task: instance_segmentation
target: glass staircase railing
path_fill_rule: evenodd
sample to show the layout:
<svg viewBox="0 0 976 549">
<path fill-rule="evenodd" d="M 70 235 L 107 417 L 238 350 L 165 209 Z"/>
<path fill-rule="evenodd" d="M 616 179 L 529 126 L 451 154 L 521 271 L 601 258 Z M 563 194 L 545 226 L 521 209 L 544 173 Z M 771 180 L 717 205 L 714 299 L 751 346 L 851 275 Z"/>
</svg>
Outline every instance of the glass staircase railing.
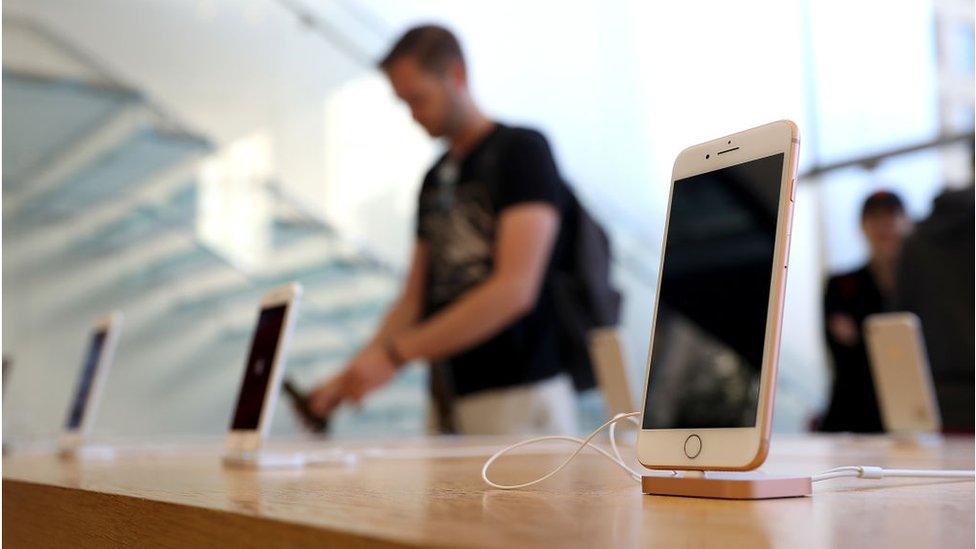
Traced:
<svg viewBox="0 0 976 549">
<path fill-rule="evenodd" d="M 243 270 L 199 237 L 202 161 L 218 151 L 208 140 L 178 127 L 138 93 L 115 84 L 25 71 L 22 63 L 8 68 L 5 58 L 3 135 L 4 355 L 14 364 L 5 403 L 6 429 L 15 437 L 57 432 L 76 375 L 89 322 L 113 308 L 124 311 L 126 318 L 116 362 L 108 383 L 96 432 L 125 435 L 161 433 L 222 433 L 227 427 L 261 293 L 271 287 L 297 279 L 305 288 L 288 365 L 288 373 L 307 386 L 339 367 L 368 336 L 398 285 L 394 270 L 343 241 L 338 233 L 288 199 L 280 184 L 266 181 L 263 193 L 271 211 L 267 252 L 261 269 Z M 348 413 L 334 423 L 337 434 L 396 429 L 416 434 L 423 428 L 424 373 L 417 368 L 359 413 Z M 275 432 L 295 431 L 297 425 L 283 405 L 276 415 Z"/>
</svg>

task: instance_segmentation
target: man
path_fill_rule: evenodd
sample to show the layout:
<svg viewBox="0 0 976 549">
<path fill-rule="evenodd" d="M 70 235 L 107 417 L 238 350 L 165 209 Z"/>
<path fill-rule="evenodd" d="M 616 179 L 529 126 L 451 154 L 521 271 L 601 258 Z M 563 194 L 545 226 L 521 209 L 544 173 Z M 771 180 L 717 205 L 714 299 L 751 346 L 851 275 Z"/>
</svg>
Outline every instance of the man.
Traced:
<svg viewBox="0 0 976 549">
<path fill-rule="evenodd" d="M 345 400 L 358 401 L 392 379 L 400 366 L 417 359 L 435 362 L 449 379 L 446 385 L 456 398 L 450 418 L 457 430 L 465 434 L 564 433 L 576 431 L 572 382 L 562 370 L 550 274 L 564 244 L 559 236 L 568 196 L 545 138 L 536 131 L 505 126 L 489 119 L 477 106 L 469 90 L 466 66 L 459 43 L 449 30 L 436 26 L 421 26 L 406 32 L 380 64 L 398 97 L 407 104 L 415 121 L 433 137 L 445 139 L 449 148 L 425 176 L 419 200 L 415 245 L 405 286 L 368 344 L 337 375 L 314 390 L 311 401 L 314 412 L 325 415 Z"/>
<path fill-rule="evenodd" d="M 972 433 L 974 429 L 974 322 L 974 225 L 974 189 L 971 184 L 966 188 L 948 189 L 934 199 L 931 215 L 918 224 L 913 234 L 906 240 L 898 273 L 899 303 L 901 309 L 914 312 L 920 317 L 944 430 L 948 432 Z"/>
<path fill-rule="evenodd" d="M 878 191 L 869 196 L 863 204 L 861 215 L 861 227 L 870 251 L 870 258 L 867 264 L 855 271 L 831 277 L 827 285 L 825 300 L 825 314 L 827 337 L 834 365 L 834 377 L 830 405 L 819 427 L 825 431 L 877 432 L 883 429 L 863 334 L 863 324 L 866 317 L 872 314 L 892 310 L 895 297 L 896 273 L 903 242 L 912 226 L 900 197 L 890 191 Z"/>
</svg>

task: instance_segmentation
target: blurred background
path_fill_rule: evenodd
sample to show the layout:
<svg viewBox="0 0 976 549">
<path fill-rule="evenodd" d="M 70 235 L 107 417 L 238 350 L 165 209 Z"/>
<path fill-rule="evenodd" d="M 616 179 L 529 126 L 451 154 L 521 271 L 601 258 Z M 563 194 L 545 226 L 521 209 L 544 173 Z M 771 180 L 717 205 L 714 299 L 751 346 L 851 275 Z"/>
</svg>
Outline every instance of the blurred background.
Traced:
<svg viewBox="0 0 976 549">
<path fill-rule="evenodd" d="M 823 285 L 828 274 L 855 268 L 866 260 L 858 219 L 863 198 L 882 187 L 901 194 L 911 217 L 921 220 L 944 187 L 972 184 L 974 4 L 960 0 L 873 1 L 749 0 L 710 3 L 621 1 L 229 0 L 6 0 L 3 15 L 3 356 L 13 366 L 4 380 L 3 418 L 6 438 L 55 434 L 61 426 L 93 319 L 117 307 L 127 315 L 117 355 L 103 398 L 95 435 L 219 434 L 227 430 L 262 290 L 295 279 L 306 288 L 287 367 L 295 381 L 308 386 L 340 367 L 367 337 L 399 286 L 411 246 L 416 200 L 422 174 L 442 149 L 410 120 L 374 63 L 411 24 L 437 21 L 457 31 L 467 52 L 475 96 L 499 120 L 537 127 L 548 134 L 566 178 L 611 234 L 615 255 L 614 276 L 626 299 L 622 325 L 634 393 L 641 390 L 671 166 L 676 153 L 688 145 L 785 117 L 801 126 L 802 146 L 774 428 L 781 433 L 805 430 L 826 404 L 830 377 L 823 325 Z M 336 437 L 423 434 L 427 371 L 417 364 L 357 410 L 344 409 L 332 424 Z M 603 417 L 601 395 L 594 391 L 579 400 L 583 428 Z M 291 434 L 299 425 L 280 401 L 272 433 Z"/>
</svg>

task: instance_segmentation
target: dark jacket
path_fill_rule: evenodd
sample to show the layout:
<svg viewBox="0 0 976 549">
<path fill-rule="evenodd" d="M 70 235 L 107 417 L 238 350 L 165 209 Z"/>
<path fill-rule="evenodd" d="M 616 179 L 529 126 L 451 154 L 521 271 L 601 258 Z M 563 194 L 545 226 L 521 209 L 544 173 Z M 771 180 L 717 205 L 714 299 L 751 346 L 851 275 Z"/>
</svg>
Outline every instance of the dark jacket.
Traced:
<svg viewBox="0 0 976 549">
<path fill-rule="evenodd" d="M 974 425 L 974 322 L 974 222 L 974 189 L 945 191 L 935 199 L 930 216 L 918 224 L 913 234 L 905 243 L 898 275 L 897 309 L 912 311 L 920 317 L 944 427 L 948 431 L 973 431 Z"/>
</svg>

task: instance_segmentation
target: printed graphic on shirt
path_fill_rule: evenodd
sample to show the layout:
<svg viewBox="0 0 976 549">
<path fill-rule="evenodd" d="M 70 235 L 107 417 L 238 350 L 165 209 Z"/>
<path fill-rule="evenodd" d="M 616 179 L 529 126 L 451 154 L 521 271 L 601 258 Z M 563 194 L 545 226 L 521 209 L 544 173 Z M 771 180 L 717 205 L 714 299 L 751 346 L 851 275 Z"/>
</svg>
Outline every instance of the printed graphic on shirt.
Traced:
<svg viewBox="0 0 976 549">
<path fill-rule="evenodd" d="M 490 197 L 485 185 L 474 180 L 460 183 L 452 192 L 445 193 L 445 183 L 434 185 L 424 191 L 421 196 L 420 230 L 428 242 L 430 251 L 428 296 L 430 304 L 436 309 L 450 303 L 463 293 L 487 278 L 491 271 L 495 220 Z"/>
</svg>

